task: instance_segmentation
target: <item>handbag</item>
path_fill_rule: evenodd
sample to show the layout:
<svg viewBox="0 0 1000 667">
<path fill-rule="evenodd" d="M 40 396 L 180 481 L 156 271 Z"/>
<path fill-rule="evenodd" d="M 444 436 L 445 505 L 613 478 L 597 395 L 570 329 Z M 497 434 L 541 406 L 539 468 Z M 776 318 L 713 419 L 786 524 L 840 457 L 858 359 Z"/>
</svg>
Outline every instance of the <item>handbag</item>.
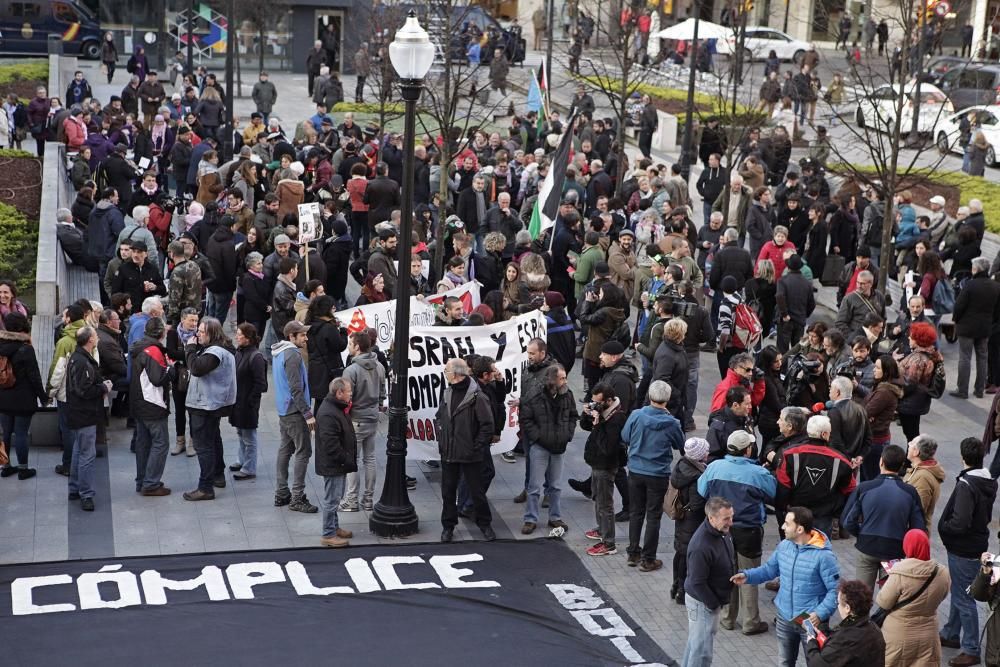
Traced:
<svg viewBox="0 0 1000 667">
<path fill-rule="evenodd" d="M 911 596 L 902 601 L 898 601 L 896 605 L 890 609 L 879 609 L 871 615 L 870 619 L 872 623 L 881 628 L 886 618 L 889 614 L 902 608 L 919 598 L 934 580 L 940 568 L 936 566 L 933 572 L 916 592 Z"/>
<path fill-rule="evenodd" d="M 820 281 L 821 285 L 829 287 L 839 285 L 840 278 L 845 266 L 845 258 L 839 255 L 833 254 L 828 254 L 826 260 Z"/>
</svg>

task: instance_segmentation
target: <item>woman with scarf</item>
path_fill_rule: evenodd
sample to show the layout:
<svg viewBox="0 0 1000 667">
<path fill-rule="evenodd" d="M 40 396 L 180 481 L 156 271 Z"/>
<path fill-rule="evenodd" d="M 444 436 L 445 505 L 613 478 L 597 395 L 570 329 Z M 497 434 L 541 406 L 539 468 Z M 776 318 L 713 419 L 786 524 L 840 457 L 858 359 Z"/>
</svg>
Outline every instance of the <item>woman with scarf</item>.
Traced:
<svg viewBox="0 0 1000 667">
<path fill-rule="evenodd" d="M 501 285 L 501 290 L 503 297 L 503 311 L 498 314 L 499 319 L 506 320 L 517 315 L 521 305 L 530 302 L 530 295 L 525 284 L 521 279 L 521 271 L 519 265 L 513 262 L 507 265 Z"/>
<path fill-rule="evenodd" d="M 826 643 L 821 647 L 815 637 L 811 637 L 806 643 L 807 667 L 883 667 L 885 663 L 885 641 L 878 626 L 870 620 L 869 614 L 872 603 L 872 591 L 865 583 L 857 580 L 841 580 L 838 587 L 837 608 L 842 620 L 837 629 L 828 635 Z"/>
<path fill-rule="evenodd" d="M 0 331 L 5 330 L 3 319 L 10 313 L 18 313 L 27 318 L 29 314 L 27 307 L 21 301 L 17 299 L 17 288 L 13 281 L 9 280 L 0 280 Z"/>
<path fill-rule="evenodd" d="M 152 158 L 157 170 L 159 184 L 165 188 L 167 176 L 169 169 L 169 161 L 168 157 L 175 140 L 175 130 L 168 126 L 163 116 L 158 114 L 154 118 L 154 123 L 149 132 Z"/>
<path fill-rule="evenodd" d="M 934 325 L 926 322 L 914 322 L 909 329 L 910 353 L 904 357 L 897 352 L 900 373 L 903 383 L 903 395 L 899 402 L 897 410 L 902 428 L 908 442 L 920 434 L 920 418 L 929 412 L 932 399 L 940 398 L 944 391 L 946 381 L 943 357 L 935 347 L 937 335 Z"/>
<path fill-rule="evenodd" d="M 947 568 L 931 560 L 929 538 L 923 530 L 911 529 L 905 535 L 903 541 L 904 558 L 893 565 L 875 600 L 876 604 L 887 613 L 882 628 L 885 645 L 885 667 L 938 667 L 941 663 L 941 646 L 938 632 L 937 609 L 948 594 L 950 586 L 950 576 Z M 898 603 L 915 598 L 898 609 L 894 610 Z"/>
<path fill-rule="evenodd" d="M 271 312 L 271 292 L 263 272 L 263 254 L 257 250 L 248 254 L 242 263 L 246 270 L 240 279 L 239 286 L 243 294 L 243 316 L 241 320 L 253 324 L 258 331 L 264 331 Z"/>
<path fill-rule="evenodd" d="M 163 199 L 163 192 L 159 188 L 156 173 L 151 170 L 144 173 L 139 188 L 134 191 L 128 205 L 128 211 L 133 211 L 136 206 L 144 206 L 148 207 L 154 204 L 158 204 Z"/>
<path fill-rule="evenodd" d="M 219 157 L 217 152 L 209 149 L 202 157 L 197 169 L 197 181 L 198 189 L 195 200 L 203 205 L 215 200 L 223 190 L 223 185 L 218 168 Z"/>
<path fill-rule="evenodd" d="M 247 230 L 246 239 L 236 248 L 237 270 L 237 288 L 236 292 L 237 322 L 244 322 L 245 296 L 242 285 L 243 277 L 247 271 L 247 259 L 253 253 L 258 253 L 263 257 L 265 253 L 265 245 L 257 228 L 252 226 Z"/>
<path fill-rule="evenodd" d="M 355 305 L 358 306 L 369 304 L 385 302 L 389 297 L 384 291 L 384 278 L 381 273 L 369 273 L 365 279 L 360 295 L 357 300 Z"/>
<path fill-rule="evenodd" d="M 188 457 L 194 457 L 195 453 L 193 441 L 186 439 L 187 413 L 185 405 L 187 394 L 187 383 L 180 380 L 181 374 L 180 369 L 185 368 L 185 345 L 196 336 L 198 327 L 198 311 L 194 308 L 189 307 L 181 311 L 178 326 L 167 329 L 166 346 L 169 358 L 173 360 L 178 368 L 178 380 L 172 383 L 172 393 L 174 405 L 176 438 L 175 446 L 171 451 L 171 455 L 178 455 L 185 451 Z"/>
<path fill-rule="evenodd" d="M 446 292 L 468 282 L 465 276 L 466 270 L 466 262 L 461 256 L 455 255 L 447 262 L 447 270 L 442 279 L 438 281 L 436 288 L 438 294 Z"/>
</svg>

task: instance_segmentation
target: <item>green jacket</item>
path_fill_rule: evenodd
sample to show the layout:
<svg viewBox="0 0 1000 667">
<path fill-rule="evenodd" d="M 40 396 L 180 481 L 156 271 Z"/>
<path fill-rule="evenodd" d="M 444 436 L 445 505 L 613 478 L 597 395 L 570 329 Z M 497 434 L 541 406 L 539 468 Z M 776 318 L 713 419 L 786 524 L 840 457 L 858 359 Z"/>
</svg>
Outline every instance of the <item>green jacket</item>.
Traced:
<svg viewBox="0 0 1000 667">
<path fill-rule="evenodd" d="M 65 326 L 59 339 L 56 344 L 49 372 L 50 377 L 58 359 L 71 356 L 77 347 L 76 336 L 77 332 L 84 327 L 87 326 L 85 320 L 77 320 Z"/>
<path fill-rule="evenodd" d="M 596 264 L 606 260 L 603 250 L 598 246 L 594 246 L 588 248 L 581 253 L 578 259 L 573 276 L 575 283 L 575 295 L 578 300 L 582 296 L 585 286 L 592 281 Z"/>
</svg>

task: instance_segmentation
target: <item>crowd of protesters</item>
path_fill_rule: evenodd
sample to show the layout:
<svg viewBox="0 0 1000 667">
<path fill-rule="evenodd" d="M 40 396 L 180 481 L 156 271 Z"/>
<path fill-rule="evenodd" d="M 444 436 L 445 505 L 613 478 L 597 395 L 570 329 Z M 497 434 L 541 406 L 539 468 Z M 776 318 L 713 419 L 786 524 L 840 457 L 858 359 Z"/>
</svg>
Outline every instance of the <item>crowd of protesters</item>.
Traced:
<svg viewBox="0 0 1000 667">
<path fill-rule="evenodd" d="M 198 457 L 198 486 L 184 493 L 186 501 L 212 501 L 228 484 L 256 478 L 261 398 L 270 388 L 280 420 L 274 505 L 305 513 L 319 512 L 304 491 L 310 459 L 323 480 L 322 544 L 347 547 L 353 534 L 339 526 L 338 513 L 373 510 L 376 438 L 392 350 L 379 350 L 374 330 L 349 333 L 335 311 L 393 299 L 398 281 L 410 280 L 411 294 L 426 297 L 477 281 L 482 304 L 470 313 L 452 296 L 435 308 L 438 326 L 487 325 L 538 309 L 547 317 L 547 336 L 531 340 L 521 385 L 519 445 L 501 460 L 525 462 L 522 534 L 534 534 L 545 514 L 548 528 L 569 530 L 560 512 L 564 457 L 580 426 L 590 478 L 565 481 L 594 502 L 591 557 L 616 555 L 619 522 L 627 522 L 626 564 L 646 573 L 659 570 L 658 543 L 663 509 L 675 523 L 671 598 L 688 609 L 687 665 L 708 665 L 718 625 L 756 635 L 771 629 L 759 616 L 756 585 L 778 590 L 776 632 L 782 664 L 794 664 L 801 646 L 812 664 L 843 664 L 835 656 L 882 656 L 889 665 L 937 664 L 942 644 L 963 649 L 952 665 L 977 665 L 981 655 L 974 597 L 993 600 L 997 583 L 982 578 L 998 470 L 984 469 L 985 446 L 1000 426 L 961 442 L 962 468 L 952 497 L 938 504 L 944 471 L 935 459 L 937 445 L 919 426 L 946 384 L 938 327 L 960 341 L 955 397 L 968 398 L 972 354 L 976 356 L 975 397 L 1000 388 L 1000 264 L 979 256 L 985 228 L 982 203 L 973 198 L 952 220 L 935 198 L 929 215 L 917 215 L 909 191 L 895 193 L 893 245 L 881 247 L 886 193 L 848 183 L 833 194 L 824 169 L 829 149 L 821 126 L 807 158 L 790 167 L 791 138 L 810 111 L 805 103 L 791 113 L 792 128 L 747 132 L 731 171 L 722 165 L 728 135 L 712 117 L 697 131 L 702 174 L 690 187 L 679 168 L 642 157 L 630 164 L 615 142 L 614 120 L 597 118 L 588 91 L 579 89 L 568 124 L 559 114 L 512 116 L 508 129 L 407 137 L 330 111 L 335 78 L 319 69 L 313 85 L 314 114 L 293 123 L 272 113 L 278 90 L 260 73 L 249 126 L 223 137 L 230 108 L 212 73 L 186 73 L 169 99 L 139 50 L 129 62 L 130 83 L 105 106 L 92 98 L 81 74 L 71 83 L 66 107 L 41 88 L 25 112 L 31 136 L 66 143 L 77 200 L 57 213 L 59 243 L 70 261 L 98 274 L 101 294 L 65 306 L 48 377 L 38 374 L 27 312 L 11 282 L 0 282 L 0 398 L 4 435 L 16 456 L 0 475 L 29 479 L 27 428 L 39 404 L 57 406 L 69 496 L 88 512 L 97 508 L 93 460 L 107 440 L 108 416 L 128 418 L 136 460 L 135 491 L 147 497 L 171 494 L 161 480 L 169 455 Z M 442 474 L 442 541 L 451 542 L 460 516 L 474 520 L 487 541 L 495 538 L 487 495 L 495 471 L 489 445 L 499 439 L 507 387 L 493 359 L 471 355 L 447 362 L 437 430 Z M 574 133 L 556 224 L 533 236 L 528 225 L 562 133 Z M 404 141 L 416 145 L 411 257 L 398 256 Z M 888 321 L 885 293 L 875 289 L 881 263 L 904 290 L 897 320 Z M 316 242 L 300 243 L 298 204 L 318 202 L 322 214 Z M 856 538 L 856 579 L 842 578 L 831 540 Z M 837 287 L 839 309 L 833 322 L 815 316 L 817 284 Z M 948 552 L 947 567 L 930 559 L 928 533 L 938 505 L 938 533 Z M 765 562 L 761 553 L 770 508 L 782 543 Z M 225 465 L 222 419 L 236 429 L 239 457 Z M 704 354 L 715 356 L 721 381 L 699 389 Z M 938 637 L 935 610 L 950 588 L 952 614 Z M 824 647 L 809 630 L 827 626 L 836 611 L 842 622 Z M 584 395 L 575 397 L 566 380 L 580 358 Z M 906 440 L 892 445 L 891 425 L 898 419 Z M 361 290 L 353 305 L 346 296 L 352 279 Z M 885 623 L 868 620 L 874 602 Z M 709 417 L 696 424 L 698 403 Z"/>
</svg>

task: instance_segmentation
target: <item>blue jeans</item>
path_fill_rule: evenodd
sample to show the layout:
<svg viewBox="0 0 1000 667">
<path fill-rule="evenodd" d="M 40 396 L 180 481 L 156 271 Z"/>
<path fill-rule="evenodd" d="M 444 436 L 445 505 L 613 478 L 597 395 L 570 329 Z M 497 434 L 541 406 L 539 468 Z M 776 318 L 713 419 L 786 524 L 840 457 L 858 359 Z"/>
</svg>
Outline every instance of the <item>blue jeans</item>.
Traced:
<svg viewBox="0 0 1000 667">
<path fill-rule="evenodd" d="M 198 490 L 213 495 L 215 490 L 213 484 L 215 478 L 223 478 L 225 465 L 224 461 L 223 446 L 220 430 L 220 417 L 202 410 L 190 409 L 189 414 L 192 439 L 199 463 L 200 470 L 198 484 Z"/>
<path fill-rule="evenodd" d="M 775 629 L 778 641 L 779 655 L 779 666 L 784 667 L 795 667 L 801 646 L 804 655 L 806 651 L 805 645 L 806 635 L 800 626 L 777 615 Z"/>
<path fill-rule="evenodd" d="M 948 552 L 948 566 L 951 577 L 950 602 L 949 617 L 941 632 L 942 638 L 961 641 L 961 651 L 967 655 L 980 656 L 978 613 L 976 602 L 966 591 L 975 578 L 980 567 L 980 560 L 961 557 Z"/>
<path fill-rule="evenodd" d="M 971 144 L 964 149 L 963 156 L 962 171 L 964 173 L 969 173 L 971 166 Z"/>
<path fill-rule="evenodd" d="M 232 300 L 233 291 L 220 293 L 208 292 L 207 297 L 207 309 L 210 316 L 217 319 L 225 325 Z"/>
<path fill-rule="evenodd" d="M 18 414 L 0 413 L 0 430 L 8 447 L 12 447 L 16 453 L 17 461 L 20 467 L 26 467 L 28 462 L 29 432 L 32 414 Z"/>
<path fill-rule="evenodd" d="M 703 200 L 703 225 L 707 225 L 709 224 L 712 211 L 712 207 L 715 202 Z M 698 285 L 695 285 L 696 289 L 702 287 Z"/>
<path fill-rule="evenodd" d="M 68 417 L 69 407 L 67 402 L 57 401 L 57 412 L 59 428 L 63 446 L 62 463 L 63 467 L 68 469 L 71 464 L 75 438 L 74 431 L 68 426 Z"/>
<path fill-rule="evenodd" d="M 93 486 L 94 480 L 94 463 L 96 456 L 96 425 L 73 430 L 74 441 L 70 467 L 70 475 L 68 485 L 70 493 L 78 493 L 83 498 L 92 498 L 95 494 Z"/>
<path fill-rule="evenodd" d="M 712 610 L 689 594 L 684 597 L 688 620 L 688 635 L 684 655 L 681 663 L 682 667 L 711 667 L 713 659 L 713 652 L 714 638 L 718 631 L 722 607 Z"/>
<path fill-rule="evenodd" d="M 527 498 L 524 522 L 529 523 L 538 523 L 540 499 L 544 487 L 544 492 L 549 498 L 549 521 L 561 519 L 560 504 L 560 497 L 561 493 L 560 480 L 562 475 L 563 459 L 563 454 L 553 454 L 539 444 L 532 444 L 527 450 L 526 455 L 530 464 L 530 472 L 528 478 Z"/>
<path fill-rule="evenodd" d="M 238 461 L 242 464 L 241 473 L 256 475 L 258 443 L 257 440 L 257 429 L 242 428 L 238 428 L 237 433 L 239 441 L 239 448 Z"/>
<path fill-rule="evenodd" d="M 346 481 L 346 475 L 323 476 L 324 484 L 324 493 L 321 504 L 322 508 L 323 537 L 334 537 L 339 527 L 337 510 L 345 491 Z"/>
<path fill-rule="evenodd" d="M 480 231 L 480 232 L 476 232 L 474 236 L 475 240 L 475 250 L 476 254 L 481 255 L 485 253 L 484 246 L 484 242 L 487 231 Z"/>
<path fill-rule="evenodd" d="M 167 416 L 161 419 L 148 421 L 141 419 L 135 419 L 136 446 L 135 450 L 137 474 L 135 480 L 137 491 L 150 491 L 163 486 L 161 480 L 169 447 L 169 434 Z"/>
</svg>

